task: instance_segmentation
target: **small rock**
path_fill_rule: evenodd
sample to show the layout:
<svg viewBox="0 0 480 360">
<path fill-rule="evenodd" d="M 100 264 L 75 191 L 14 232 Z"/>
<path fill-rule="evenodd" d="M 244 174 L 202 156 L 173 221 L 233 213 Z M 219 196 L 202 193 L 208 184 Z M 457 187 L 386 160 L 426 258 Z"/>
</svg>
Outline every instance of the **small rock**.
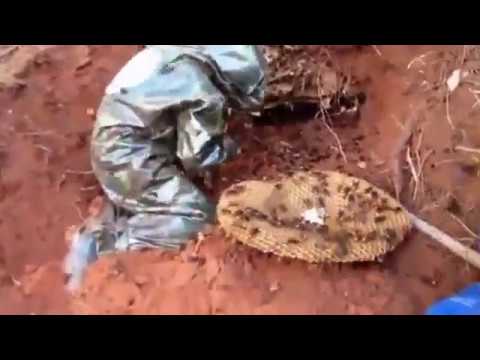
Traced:
<svg viewBox="0 0 480 360">
<path fill-rule="evenodd" d="M 91 117 L 95 117 L 96 113 L 94 109 L 92 108 L 87 108 L 86 112 L 87 116 Z"/>
<path fill-rule="evenodd" d="M 346 304 L 346 310 L 347 314 L 351 315 L 355 315 L 356 313 L 356 306 L 352 304 Z"/>
<path fill-rule="evenodd" d="M 356 306 L 355 313 L 357 315 L 374 315 L 374 313 L 372 309 L 366 306 L 360 305 L 358 306 Z"/>
<path fill-rule="evenodd" d="M 12 285 L 12 279 L 10 275 L 8 274 L 6 270 L 2 269 L 0 269 L 0 286 L 3 286 Z"/>
<path fill-rule="evenodd" d="M 68 247 L 72 246 L 73 241 L 75 236 L 76 236 L 78 230 L 78 226 L 71 226 L 66 229 L 64 237 L 65 243 L 66 243 Z"/>
<path fill-rule="evenodd" d="M 131 298 L 130 296 L 127 302 L 127 306 L 129 307 L 132 307 L 135 303 L 135 297 L 131 296 Z"/>
<path fill-rule="evenodd" d="M 367 282 L 378 286 L 384 284 L 385 280 L 385 279 L 382 273 L 375 271 L 371 271 L 366 274 L 365 278 Z"/>
<path fill-rule="evenodd" d="M 277 292 L 280 288 L 280 285 L 278 281 L 275 281 L 270 285 L 269 290 L 269 291 L 273 293 L 273 292 Z"/>
<path fill-rule="evenodd" d="M 455 69 L 447 80 L 447 85 L 450 92 L 452 92 L 460 85 L 461 79 L 461 71 L 460 69 Z"/>
<path fill-rule="evenodd" d="M 186 261 L 198 264 L 199 266 L 203 266 L 205 264 L 206 260 L 204 257 L 199 257 L 201 256 L 192 255 L 194 256 L 188 256 Z"/>
<path fill-rule="evenodd" d="M 32 290 L 30 286 L 22 286 L 21 289 L 22 294 L 26 297 L 30 297 L 32 294 Z"/>
<path fill-rule="evenodd" d="M 97 196 L 90 203 L 87 211 L 89 216 L 94 217 L 95 217 L 99 216 L 105 205 L 105 201 L 103 197 L 101 196 Z"/>
<path fill-rule="evenodd" d="M 205 278 L 208 285 L 210 286 L 215 279 L 217 277 L 221 270 L 221 266 L 220 262 L 216 259 L 211 259 L 205 262 Z"/>
<path fill-rule="evenodd" d="M 25 267 L 25 273 L 28 274 L 32 274 L 37 271 L 38 267 L 34 265 L 30 264 L 27 264 Z"/>
<path fill-rule="evenodd" d="M 149 282 L 148 276 L 138 275 L 134 277 L 134 282 L 137 286 L 141 287 L 145 285 Z"/>
<path fill-rule="evenodd" d="M 385 308 L 385 307 L 390 300 L 390 296 L 385 294 L 375 294 L 370 300 L 372 304 L 373 305 L 380 310 Z"/>
<path fill-rule="evenodd" d="M 243 267 L 244 273 L 246 277 L 250 277 L 253 274 L 254 268 L 252 264 L 249 260 L 246 260 L 243 265 Z"/>
<path fill-rule="evenodd" d="M 91 58 L 87 57 L 76 67 L 76 71 L 79 71 L 84 69 L 92 64 L 92 62 Z"/>
<path fill-rule="evenodd" d="M 366 169 L 367 167 L 367 163 L 365 161 L 361 161 L 357 163 L 357 166 L 362 169 Z"/>
<path fill-rule="evenodd" d="M 347 313 L 351 315 L 374 315 L 374 312 L 369 307 L 361 305 L 349 304 L 347 306 Z"/>
</svg>

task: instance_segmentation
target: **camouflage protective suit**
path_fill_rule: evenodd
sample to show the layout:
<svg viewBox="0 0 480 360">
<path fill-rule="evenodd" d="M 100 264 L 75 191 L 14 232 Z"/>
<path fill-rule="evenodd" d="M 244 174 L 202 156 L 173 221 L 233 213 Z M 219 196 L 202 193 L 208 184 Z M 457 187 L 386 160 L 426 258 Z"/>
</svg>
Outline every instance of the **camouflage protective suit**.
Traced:
<svg viewBox="0 0 480 360">
<path fill-rule="evenodd" d="M 225 135 L 225 113 L 228 108 L 250 111 L 254 111 L 261 107 L 264 99 L 266 63 L 258 47 L 251 45 L 153 45 L 147 47 L 131 59 L 108 86 L 98 111 L 91 146 L 93 170 L 110 202 L 100 218 L 86 223 L 72 247 L 70 260 L 67 259 L 67 273 L 74 273 L 76 267 L 96 259 L 97 254 L 146 247 L 169 247 L 176 248 L 213 218 L 215 208 L 200 190 L 194 186 L 189 177 L 221 163 L 235 153 L 233 144 Z"/>
</svg>

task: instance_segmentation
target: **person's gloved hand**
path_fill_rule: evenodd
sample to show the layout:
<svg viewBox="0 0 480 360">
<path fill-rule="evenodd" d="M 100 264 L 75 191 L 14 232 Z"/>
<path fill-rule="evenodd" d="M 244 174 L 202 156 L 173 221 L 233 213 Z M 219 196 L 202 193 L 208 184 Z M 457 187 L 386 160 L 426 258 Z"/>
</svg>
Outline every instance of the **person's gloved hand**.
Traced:
<svg viewBox="0 0 480 360">
<path fill-rule="evenodd" d="M 447 298 L 437 302 L 427 309 L 426 315 L 480 315 L 480 283 L 476 283 Z"/>
</svg>

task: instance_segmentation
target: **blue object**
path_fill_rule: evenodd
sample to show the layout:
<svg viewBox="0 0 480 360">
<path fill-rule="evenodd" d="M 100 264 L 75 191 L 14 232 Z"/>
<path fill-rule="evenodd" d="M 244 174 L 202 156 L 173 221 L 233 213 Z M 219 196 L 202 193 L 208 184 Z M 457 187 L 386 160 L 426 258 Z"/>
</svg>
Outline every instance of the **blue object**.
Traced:
<svg viewBox="0 0 480 360">
<path fill-rule="evenodd" d="M 460 292 L 452 296 L 438 302 L 433 305 L 427 310 L 426 315 L 480 315 L 480 283 L 476 283 L 471 285 Z"/>
</svg>

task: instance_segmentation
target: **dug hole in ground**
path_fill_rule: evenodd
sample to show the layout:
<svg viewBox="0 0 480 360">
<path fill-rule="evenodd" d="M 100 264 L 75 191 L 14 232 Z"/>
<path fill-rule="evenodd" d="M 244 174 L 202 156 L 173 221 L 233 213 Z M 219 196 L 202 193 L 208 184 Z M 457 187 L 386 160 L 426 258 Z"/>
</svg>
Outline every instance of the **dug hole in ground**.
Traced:
<svg viewBox="0 0 480 360">
<path fill-rule="evenodd" d="M 72 296 L 66 292 L 62 263 L 68 248 L 65 233 L 85 219 L 102 194 L 90 169 L 89 142 L 97 108 L 106 86 L 123 65 L 140 49 L 136 46 L 0 46 L 0 314 L 408 314 L 422 314 L 431 303 L 480 279 L 478 271 L 420 232 L 413 230 L 399 247 L 380 262 L 348 265 L 311 265 L 298 261 L 280 259 L 231 242 L 214 226 L 177 254 L 158 250 L 115 255 L 102 258 L 90 268 L 81 291 Z M 451 46 L 405 46 L 330 48 L 334 62 L 357 77 L 367 98 L 358 118 L 341 120 L 330 130 L 311 114 L 294 114 L 262 123 L 243 117 L 230 119 L 228 133 L 241 144 L 242 152 L 235 160 L 221 166 L 208 194 L 217 200 L 223 190 L 239 180 L 258 179 L 275 174 L 288 164 L 294 167 L 301 163 L 318 170 L 337 170 L 365 179 L 394 195 L 401 185 L 400 200 L 409 210 L 472 248 L 478 247 L 480 195 L 480 81 L 475 81 L 476 69 L 480 69 L 480 57 L 477 47 Z"/>
</svg>

